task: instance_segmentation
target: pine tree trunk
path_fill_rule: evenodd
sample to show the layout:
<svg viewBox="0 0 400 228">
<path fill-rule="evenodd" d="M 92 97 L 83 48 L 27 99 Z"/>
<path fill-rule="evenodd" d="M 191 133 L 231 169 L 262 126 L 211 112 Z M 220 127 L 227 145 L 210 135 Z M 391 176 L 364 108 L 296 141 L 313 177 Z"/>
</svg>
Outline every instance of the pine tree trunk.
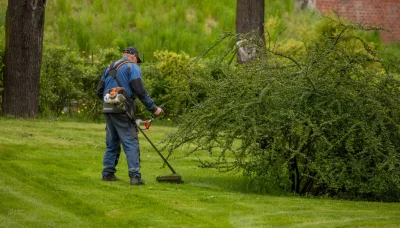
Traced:
<svg viewBox="0 0 400 228">
<path fill-rule="evenodd" d="M 38 116 L 39 88 L 41 61 L 42 63 L 42 50 L 46 0 L 9 0 L 6 16 L 6 37 L 4 81 L 4 87 L 2 103 L 2 108 L 3 114 L 19 117 L 34 118 Z"/>
<path fill-rule="evenodd" d="M 265 44 L 264 29 L 264 10 L 265 4 L 264 0 L 237 0 L 236 13 L 236 34 L 246 34 L 253 31 L 255 35 L 254 39 L 258 39 L 261 38 Z M 254 57 L 256 50 L 251 47 L 244 47 L 238 50 L 238 62 L 242 63 L 247 61 Z M 239 45 L 241 41 L 239 39 L 238 44 Z"/>
</svg>

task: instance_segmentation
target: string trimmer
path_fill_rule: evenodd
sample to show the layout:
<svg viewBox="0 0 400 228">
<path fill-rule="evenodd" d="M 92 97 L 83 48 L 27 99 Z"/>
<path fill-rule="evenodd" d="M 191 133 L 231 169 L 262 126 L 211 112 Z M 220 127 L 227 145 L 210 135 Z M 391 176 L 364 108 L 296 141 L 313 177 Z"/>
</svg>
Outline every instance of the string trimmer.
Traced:
<svg viewBox="0 0 400 228">
<path fill-rule="evenodd" d="M 155 116 L 153 114 L 152 119 L 143 121 L 139 119 L 138 118 L 135 122 L 133 119 L 131 115 L 127 112 L 127 113 L 131 120 L 140 131 L 147 140 L 155 150 L 172 172 L 172 174 L 168 175 L 161 176 L 157 176 L 156 179 L 159 182 L 178 183 L 183 183 L 182 177 L 174 170 L 167 160 L 157 148 L 149 138 L 144 132 L 145 129 L 140 128 L 140 124 L 144 124 L 145 128 L 149 130 L 152 121 L 154 120 Z"/>
</svg>

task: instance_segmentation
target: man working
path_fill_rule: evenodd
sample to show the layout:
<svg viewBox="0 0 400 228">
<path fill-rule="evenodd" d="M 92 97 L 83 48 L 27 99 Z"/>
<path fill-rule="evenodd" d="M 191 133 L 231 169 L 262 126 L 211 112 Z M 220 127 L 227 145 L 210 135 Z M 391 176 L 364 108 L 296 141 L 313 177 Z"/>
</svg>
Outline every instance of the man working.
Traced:
<svg viewBox="0 0 400 228">
<path fill-rule="evenodd" d="M 142 73 L 137 64 L 141 62 L 138 52 L 135 47 L 129 47 L 124 50 L 123 58 L 113 63 L 105 69 L 97 88 L 97 94 L 99 98 L 103 100 L 103 111 L 106 123 L 106 149 L 103 160 L 104 168 L 102 172 L 102 179 L 105 181 L 113 181 L 118 180 L 115 175 L 120 149 L 120 144 L 122 144 L 128 165 L 130 181 L 130 185 L 140 185 L 145 183 L 141 180 L 140 166 L 140 153 L 139 148 L 138 133 L 136 128 L 129 116 L 135 116 L 133 112 L 133 103 L 136 97 L 144 104 L 145 108 L 156 116 L 158 116 L 163 113 L 163 110 L 155 104 L 144 87 L 141 77 Z M 127 116 L 127 111 L 131 115 Z"/>
</svg>

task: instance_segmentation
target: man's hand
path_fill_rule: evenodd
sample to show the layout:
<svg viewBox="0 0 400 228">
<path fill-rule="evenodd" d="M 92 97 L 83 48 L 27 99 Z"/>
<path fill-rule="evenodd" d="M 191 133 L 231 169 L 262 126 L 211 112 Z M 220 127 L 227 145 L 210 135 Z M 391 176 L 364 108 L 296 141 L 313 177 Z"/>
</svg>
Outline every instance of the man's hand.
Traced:
<svg viewBox="0 0 400 228">
<path fill-rule="evenodd" d="M 163 109 L 159 107 L 157 107 L 156 111 L 152 114 L 156 116 L 156 117 L 164 113 Z"/>
</svg>

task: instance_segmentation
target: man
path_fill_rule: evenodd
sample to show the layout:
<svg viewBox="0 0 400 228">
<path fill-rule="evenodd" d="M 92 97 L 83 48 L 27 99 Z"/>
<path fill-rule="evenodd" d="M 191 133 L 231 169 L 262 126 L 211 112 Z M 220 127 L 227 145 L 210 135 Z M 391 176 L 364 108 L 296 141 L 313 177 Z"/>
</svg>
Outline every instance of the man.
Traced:
<svg viewBox="0 0 400 228">
<path fill-rule="evenodd" d="M 157 116 L 163 113 L 162 109 L 156 105 L 149 95 L 143 85 L 141 71 L 137 64 L 141 62 L 138 51 L 135 47 L 127 47 L 124 51 L 123 58 L 113 63 L 105 69 L 97 88 L 97 94 L 99 98 L 103 100 L 103 111 L 106 123 L 106 149 L 103 160 L 104 168 L 102 172 L 102 179 L 105 181 L 113 181 L 118 180 L 115 174 L 120 151 L 120 144 L 122 144 L 128 165 L 130 181 L 130 185 L 139 185 L 144 184 L 141 177 L 140 168 L 140 153 L 139 148 L 138 133 L 136 128 L 130 117 L 134 116 L 133 109 L 133 103 L 136 97 L 143 103 L 147 110 Z M 113 92 L 123 87 L 125 97 L 122 97 L 123 103 L 112 103 L 110 97 L 114 97 Z M 127 111 L 130 115 L 128 117 Z"/>
</svg>

